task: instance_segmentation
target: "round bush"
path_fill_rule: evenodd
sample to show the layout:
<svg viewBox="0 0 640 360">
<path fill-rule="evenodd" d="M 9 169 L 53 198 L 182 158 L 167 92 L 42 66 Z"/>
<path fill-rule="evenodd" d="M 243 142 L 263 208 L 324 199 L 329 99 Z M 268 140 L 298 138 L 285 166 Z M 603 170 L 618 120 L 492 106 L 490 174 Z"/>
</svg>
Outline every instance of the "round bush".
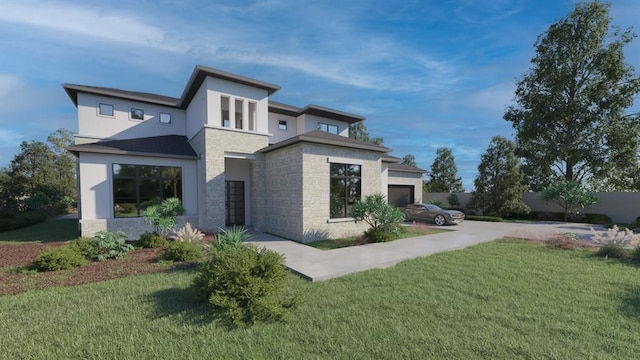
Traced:
<svg viewBox="0 0 640 360">
<path fill-rule="evenodd" d="M 220 251 L 213 251 L 211 260 L 203 265 L 194 281 L 193 285 L 197 293 L 215 307 L 221 309 L 231 323 L 237 326 L 246 326 L 261 320 L 280 320 L 295 303 L 294 299 L 284 299 L 283 294 L 284 285 L 287 279 L 283 256 L 273 251 L 250 244 L 243 244 Z"/>
<path fill-rule="evenodd" d="M 49 248 L 41 251 L 36 259 L 33 263 L 32 268 L 38 271 L 50 271 L 67 270 L 76 267 L 86 265 L 88 262 L 86 258 L 75 248 L 68 246 L 61 246 L 63 247 Z"/>
<path fill-rule="evenodd" d="M 97 250 L 95 246 L 95 243 L 91 241 L 91 238 L 85 237 L 79 237 L 69 242 L 67 246 L 77 251 L 81 254 L 86 258 L 90 258 L 97 255 Z"/>
<path fill-rule="evenodd" d="M 145 233 L 141 235 L 139 239 L 135 244 L 136 246 L 144 248 L 157 248 L 165 246 L 169 243 L 167 239 L 154 232 L 152 233 Z"/>
<path fill-rule="evenodd" d="M 600 247 L 596 254 L 603 257 L 616 258 L 624 258 L 627 256 L 627 252 L 622 245 L 609 243 L 604 245 Z"/>
<path fill-rule="evenodd" d="M 194 261 L 200 258 L 203 254 L 201 247 L 198 244 L 186 242 L 176 241 L 169 244 L 168 248 L 164 251 L 163 256 L 164 259 L 174 261 Z"/>
<path fill-rule="evenodd" d="M 383 229 L 372 229 L 367 230 L 364 234 L 366 238 L 368 238 L 370 243 L 385 242 L 392 241 L 398 237 L 394 232 Z"/>
</svg>

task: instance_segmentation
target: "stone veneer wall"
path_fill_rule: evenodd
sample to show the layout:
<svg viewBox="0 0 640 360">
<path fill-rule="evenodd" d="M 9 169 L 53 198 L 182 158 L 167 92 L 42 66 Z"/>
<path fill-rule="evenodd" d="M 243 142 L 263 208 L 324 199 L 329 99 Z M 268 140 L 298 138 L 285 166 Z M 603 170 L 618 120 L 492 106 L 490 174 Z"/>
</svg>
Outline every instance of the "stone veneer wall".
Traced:
<svg viewBox="0 0 640 360">
<path fill-rule="evenodd" d="M 265 189 L 264 193 L 265 197 L 263 209 L 265 220 L 261 230 L 286 238 L 301 241 L 303 225 L 303 200 L 302 194 L 303 168 L 303 154 L 302 143 L 292 145 L 266 153 L 264 159 Z M 304 204 L 305 205 L 313 206 L 313 204 Z"/>
<path fill-rule="evenodd" d="M 316 241 L 327 238 L 333 238 L 359 235 L 367 229 L 367 225 L 363 223 L 355 223 L 351 218 L 341 219 L 329 219 L 330 209 L 330 162 L 358 164 L 362 165 L 361 193 L 362 197 L 380 192 L 382 182 L 381 175 L 381 153 L 377 152 L 309 143 L 303 143 L 303 201 L 304 205 L 302 211 L 303 215 L 302 234 L 294 239 L 306 242 Z"/>
<path fill-rule="evenodd" d="M 252 155 L 262 148 L 268 146 L 268 136 L 263 134 L 259 134 L 227 129 L 204 127 L 204 146 L 205 150 L 202 157 L 199 161 L 203 161 L 204 170 L 204 196 L 200 200 L 204 200 L 204 210 L 206 218 L 200 221 L 200 225 L 208 231 L 214 231 L 225 226 L 225 152 Z"/>
<path fill-rule="evenodd" d="M 197 223 L 200 230 L 208 232 L 212 232 L 212 229 L 208 228 L 207 223 L 207 216 L 205 202 L 202 200 L 206 198 L 205 184 L 205 180 L 204 176 L 205 172 L 204 162 L 205 144 L 205 132 L 201 131 L 194 136 L 190 141 L 190 144 L 198 156 L 196 167 L 197 174 L 196 174 L 198 190 L 198 219 Z"/>
<path fill-rule="evenodd" d="M 153 227 L 142 217 L 136 217 L 132 218 L 100 219 L 90 220 L 84 219 L 80 220 L 80 228 L 82 236 L 89 237 L 93 236 L 100 231 L 111 231 L 109 232 L 123 231 L 127 236 L 127 240 L 138 240 L 142 233 L 154 231 Z M 177 217 L 177 228 L 184 226 L 184 224 L 188 222 L 193 225 L 198 223 L 198 218 L 194 217 Z"/>
</svg>

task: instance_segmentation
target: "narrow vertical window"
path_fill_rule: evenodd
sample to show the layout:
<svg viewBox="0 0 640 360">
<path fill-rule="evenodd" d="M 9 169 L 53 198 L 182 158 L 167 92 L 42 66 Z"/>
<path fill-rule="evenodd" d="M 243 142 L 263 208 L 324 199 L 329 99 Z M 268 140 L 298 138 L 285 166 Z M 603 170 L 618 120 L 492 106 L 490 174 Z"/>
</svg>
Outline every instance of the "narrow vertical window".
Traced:
<svg viewBox="0 0 640 360">
<path fill-rule="evenodd" d="M 231 98 L 223 96 L 222 98 L 221 96 L 221 126 L 226 127 L 230 127 L 229 113 L 230 99 Z"/>
<path fill-rule="evenodd" d="M 254 102 L 249 102 L 248 105 L 248 119 L 249 123 L 248 125 L 249 129 L 247 130 L 252 131 L 256 131 L 256 103 Z"/>
<path fill-rule="evenodd" d="M 238 129 L 243 129 L 243 100 L 237 99 L 235 101 L 235 128 Z"/>
</svg>

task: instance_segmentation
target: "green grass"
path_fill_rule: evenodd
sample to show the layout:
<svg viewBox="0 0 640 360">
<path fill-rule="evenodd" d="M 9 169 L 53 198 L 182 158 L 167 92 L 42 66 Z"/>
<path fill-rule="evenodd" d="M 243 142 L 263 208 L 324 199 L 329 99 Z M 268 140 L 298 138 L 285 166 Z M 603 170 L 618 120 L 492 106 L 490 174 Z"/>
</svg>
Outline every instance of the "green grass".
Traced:
<svg viewBox="0 0 640 360">
<path fill-rule="evenodd" d="M 329 250 L 347 247 L 362 245 L 360 236 L 351 236 L 353 237 L 348 237 L 336 239 L 330 239 L 313 242 L 304 244 L 321 250 Z M 404 226 L 401 235 L 395 240 L 420 236 L 437 234 L 445 232 L 449 230 L 438 229 L 420 226 Z"/>
<path fill-rule="evenodd" d="M 195 274 L 191 271 L 144 275 L 70 288 L 53 288 L 0 297 L 0 359 L 32 358 L 37 359 L 201 359 L 205 358 L 246 359 L 290 358 L 299 359 L 636 359 L 640 348 L 640 283 L 638 269 L 632 264 L 596 258 L 588 251 L 562 251 L 547 249 L 538 244 L 507 240 L 500 240 L 461 250 L 404 262 L 389 269 L 368 271 L 320 283 L 309 283 L 291 275 L 287 290 L 302 297 L 301 302 L 285 323 L 265 323 L 246 329 L 231 329 L 221 326 L 215 314 L 195 301 L 189 285 Z"/>
<path fill-rule="evenodd" d="M 0 243 L 5 242 L 15 243 L 20 242 L 43 242 L 41 243 L 73 240 L 79 236 L 78 223 L 78 219 L 50 219 L 44 222 L 19 229 L 5 232 L 0 232 Z"/>
</svg>

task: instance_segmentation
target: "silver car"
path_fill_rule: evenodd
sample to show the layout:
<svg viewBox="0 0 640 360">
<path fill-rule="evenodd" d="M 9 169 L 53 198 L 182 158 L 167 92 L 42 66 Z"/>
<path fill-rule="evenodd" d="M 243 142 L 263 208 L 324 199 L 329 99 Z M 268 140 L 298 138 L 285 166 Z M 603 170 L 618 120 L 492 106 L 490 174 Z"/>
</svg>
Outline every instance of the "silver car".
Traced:
<svg viewBox="0 0 640 360">
<path fill-rule="evenodd" d="M 408 205 L 404 208 L 406 220 L 413 221 L 428 221 L 440 226 L 447 224 L 459 224 L 464 220 L 465 214 L 459 211 L 453 210 L 445 210 L 436 205 L 416 203 Z"/>
</svg>

